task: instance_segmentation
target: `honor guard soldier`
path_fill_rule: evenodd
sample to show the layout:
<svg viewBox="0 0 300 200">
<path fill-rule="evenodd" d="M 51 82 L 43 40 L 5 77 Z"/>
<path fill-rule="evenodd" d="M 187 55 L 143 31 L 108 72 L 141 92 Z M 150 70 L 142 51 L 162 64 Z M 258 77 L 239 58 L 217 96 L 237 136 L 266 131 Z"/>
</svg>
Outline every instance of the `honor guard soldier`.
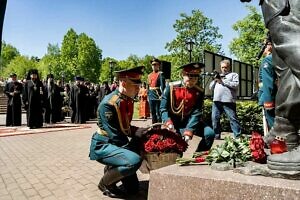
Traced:
<svg viewBox="0 0 300 200">
<path fill-rule="evenodd" d="M 272 45 L 271 40 L 267 40 L 269 41 L 266 41 L 266 47 L 263 54 L 266 56 L 262 61 L 261 65 L 259 69 L 259 90 L 258 95 L 259 101 L 259 105 L 263 107 L 267 122 L 268 127 L 268 131 L 269 130 L 273 127 L 275 115 L 275 98 L 277 91 L 277 85 L 276 83 L 277 79 L 277 75 L 275 71 L 275 68 L 272 61 Z"/>
<path fill-rule="evenodd" d="M 159 111 L 161 96 L 165 88 L 165 79 L 162 72 L 160 71 L 159 71 L 161 63 L 162 62 L 158 59 L 154 58 L 151 62 L 153 72 L 151 72 L 148 76 L 148 86 L 149 84 L 148 96 L 150 108 L 150 110 L 152 118 L 152 124 L 159 122 L 161 122 L 161 117 Z"/>
<path fill-rule="evenodd" d="M 139 184 L 136 172 L 139 168 L 142 160 L 139 154 L 138 144 L 136 136 L 146 131 L 146 128 L 140 128 L 129 125 L 132 119 L 134 108 L 134 98 L 138 94 L 141 81 L 142 72 L 145 67 L 142 66 L 134 68 L 115 72 L 119 82 L 119 86 L 115 91 L 104 97 L 98 107 L 97 113 L 98 119 L 98 128 L 97 132 L 93 134 L 90 149 L 90 160 L 96 160 L 105 165 L 106 165 L 104 174 L 97 187 L 102 191 L 104 195 L 114 198 L 123 198 L 129 195 L 137 193 L 139 188 Z M 122 190 L 115 184 L 121 181 L 125 190 Z M 129 141 L 128 137 L 132 137 L 133 138 Z"/>
<path fill-rule="evenodd" d="M 197 148 L 197 152 L 209 150 L 213 143 L 215 135 L 214 131 L 207 125 L 203 122 L 202 117 L 202 109 L 204 98 L 204 92 L 202 88 L 197 85 L 198 83 L 201 70 L 205 65 L 201 63 L 190 63 L 178 68 L 183 70 L 181 72 L 183 80 L 178 81 L 169 83 L 165 90 L 161 100 L 160 111 L 162 116 L 162 120 L 165 126 L 170 130 L 182 135 L 186 142 L 192 139 L 193 135 L 198 135 L 202 137 L 202 139 Z"/>
</svg>

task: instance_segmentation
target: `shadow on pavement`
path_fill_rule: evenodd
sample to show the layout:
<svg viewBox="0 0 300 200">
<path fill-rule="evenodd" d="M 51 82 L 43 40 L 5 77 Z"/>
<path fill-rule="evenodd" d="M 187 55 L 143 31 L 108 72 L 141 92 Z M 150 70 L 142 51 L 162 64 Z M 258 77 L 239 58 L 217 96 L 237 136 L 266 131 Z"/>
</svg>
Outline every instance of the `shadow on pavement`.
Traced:
<svg viewBox="0 0 300 200">
<path fill-rule="evenodd" d="M 149 185 L 149 181 L 144 180 L 139 182 L 140 184 L 140 191 L 136 195 L 128 197 L 128 198 L 125 199 L 130 200 L 147 200 L 148 192 Z"/>
</svg>

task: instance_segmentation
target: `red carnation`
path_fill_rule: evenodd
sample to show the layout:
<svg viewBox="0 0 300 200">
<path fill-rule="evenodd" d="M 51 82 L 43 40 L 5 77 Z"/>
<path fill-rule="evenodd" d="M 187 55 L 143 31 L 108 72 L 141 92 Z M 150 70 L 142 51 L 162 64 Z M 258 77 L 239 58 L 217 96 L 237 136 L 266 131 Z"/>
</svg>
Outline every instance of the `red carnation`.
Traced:
<svg viewBox="0 0 300 200">
<path fill-rule="evenodd" d="M 195 159 L 195 163 L 198 163 L 205 162 L 205 158 L 201 157 L 196 157 Z"/>
<path fill-rule="evenodd" d="M 257 132 L 253 131 L 252 133 L 252 137 L 251 137 L 249 146 L 251 151 L 251 156 L 252 154 L 253 161 L 260 163 L 266 163 L 266 153 L 264 151 L 264 147 L 265 145 L 262 136 Z"/>
<path fill-rule="evenodd" d="M 168 129 L 160 129 L 156 130 L 151 130 L 149 131 L 144 139 L 142 146 L 146 152 L 158 152 L 162 153 L 167 152 L 173 152 L 180 153 L 184 152 L 187 148 L 187 144 L 182 138 L 180 135 L 167 130 Z"/>
</svg>

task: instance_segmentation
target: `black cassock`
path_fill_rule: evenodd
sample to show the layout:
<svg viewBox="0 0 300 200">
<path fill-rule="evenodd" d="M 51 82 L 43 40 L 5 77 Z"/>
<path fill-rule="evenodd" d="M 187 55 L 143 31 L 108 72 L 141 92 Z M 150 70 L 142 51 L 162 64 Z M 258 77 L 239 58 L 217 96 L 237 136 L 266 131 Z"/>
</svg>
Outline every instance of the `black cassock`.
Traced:
<svg viewBox="0 0 300 200">
<path fill-rule="evenodd" d="M 61 111 L 63 100 L 62 95 L 61 97 L 62 88 L 61 88 L 57 85 L 53 83 L 51 86 L 48 84 L 46 85 L 45 90 L 46 94 L 45 95 L 46 99 L 45 104 L 46 109 L 45 114 L 45 122 L 48 123 L 55 123 L 61 121 L 62 115 L 62 111 Z"/>
<path fill-rule="evenodd" d="M 22 99 L 23 97 L 23 102 L 27 111 L 27 126 L 31 128 L 39 128 L 43 126 L 43 115 L 44 91 L 44 87 L 41 81 L 37 80 L 36 81 L 28 80 L 27 80 L 24 86 Z"/>
<path fill-rule="evenodd" d="M 70 97 L 70 106 L 72 110 L 71 121 L 72 123 L 81 124 L 86 122 L 87 108 L 86 110 L 87 106 L 86 105 L 88 97 L 88 88 L 82 85 L 75 85 L 71 88 Z"/>
<path fill-rule="evenodd" d="M 22 101 L 21 103 L 22 84 L 16 81 L 11 81 L 5 85 L 5 87 L 4 91 L 8 98 L 7 106 L 6 125 L 7 126 L 21 126 L 21 109 Z"/>
</svg>

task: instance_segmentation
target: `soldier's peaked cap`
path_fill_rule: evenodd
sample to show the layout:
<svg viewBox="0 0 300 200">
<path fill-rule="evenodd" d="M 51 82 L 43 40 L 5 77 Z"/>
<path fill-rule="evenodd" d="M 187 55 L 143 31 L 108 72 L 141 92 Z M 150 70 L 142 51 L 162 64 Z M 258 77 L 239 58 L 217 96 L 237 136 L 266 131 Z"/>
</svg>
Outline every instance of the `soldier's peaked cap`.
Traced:
<svg viewBox="0 0 300 200">
<path fill-rule="evenodd" d="M 114 72 L 116 76 L 119 80 L 124 79 L 128 79 L 136 83 L 141 83 L 141 77 L 143 73 L 144 67 L 145 66 L 139 66 L 137 67 L 136 67 L 129 69 L 122 70 L 118 71 L 114 71 Z"/>
<path fill-rule="evenodd" d="M 195 63 L 189 63 L 184 65 L 178 68 L 184 70 L 186 72 L 193 74 L 198 74 L 202 71 L 200 70 L 206 66 L 202 63 L 198 62 L 193 62 Z"/>
</svg>

